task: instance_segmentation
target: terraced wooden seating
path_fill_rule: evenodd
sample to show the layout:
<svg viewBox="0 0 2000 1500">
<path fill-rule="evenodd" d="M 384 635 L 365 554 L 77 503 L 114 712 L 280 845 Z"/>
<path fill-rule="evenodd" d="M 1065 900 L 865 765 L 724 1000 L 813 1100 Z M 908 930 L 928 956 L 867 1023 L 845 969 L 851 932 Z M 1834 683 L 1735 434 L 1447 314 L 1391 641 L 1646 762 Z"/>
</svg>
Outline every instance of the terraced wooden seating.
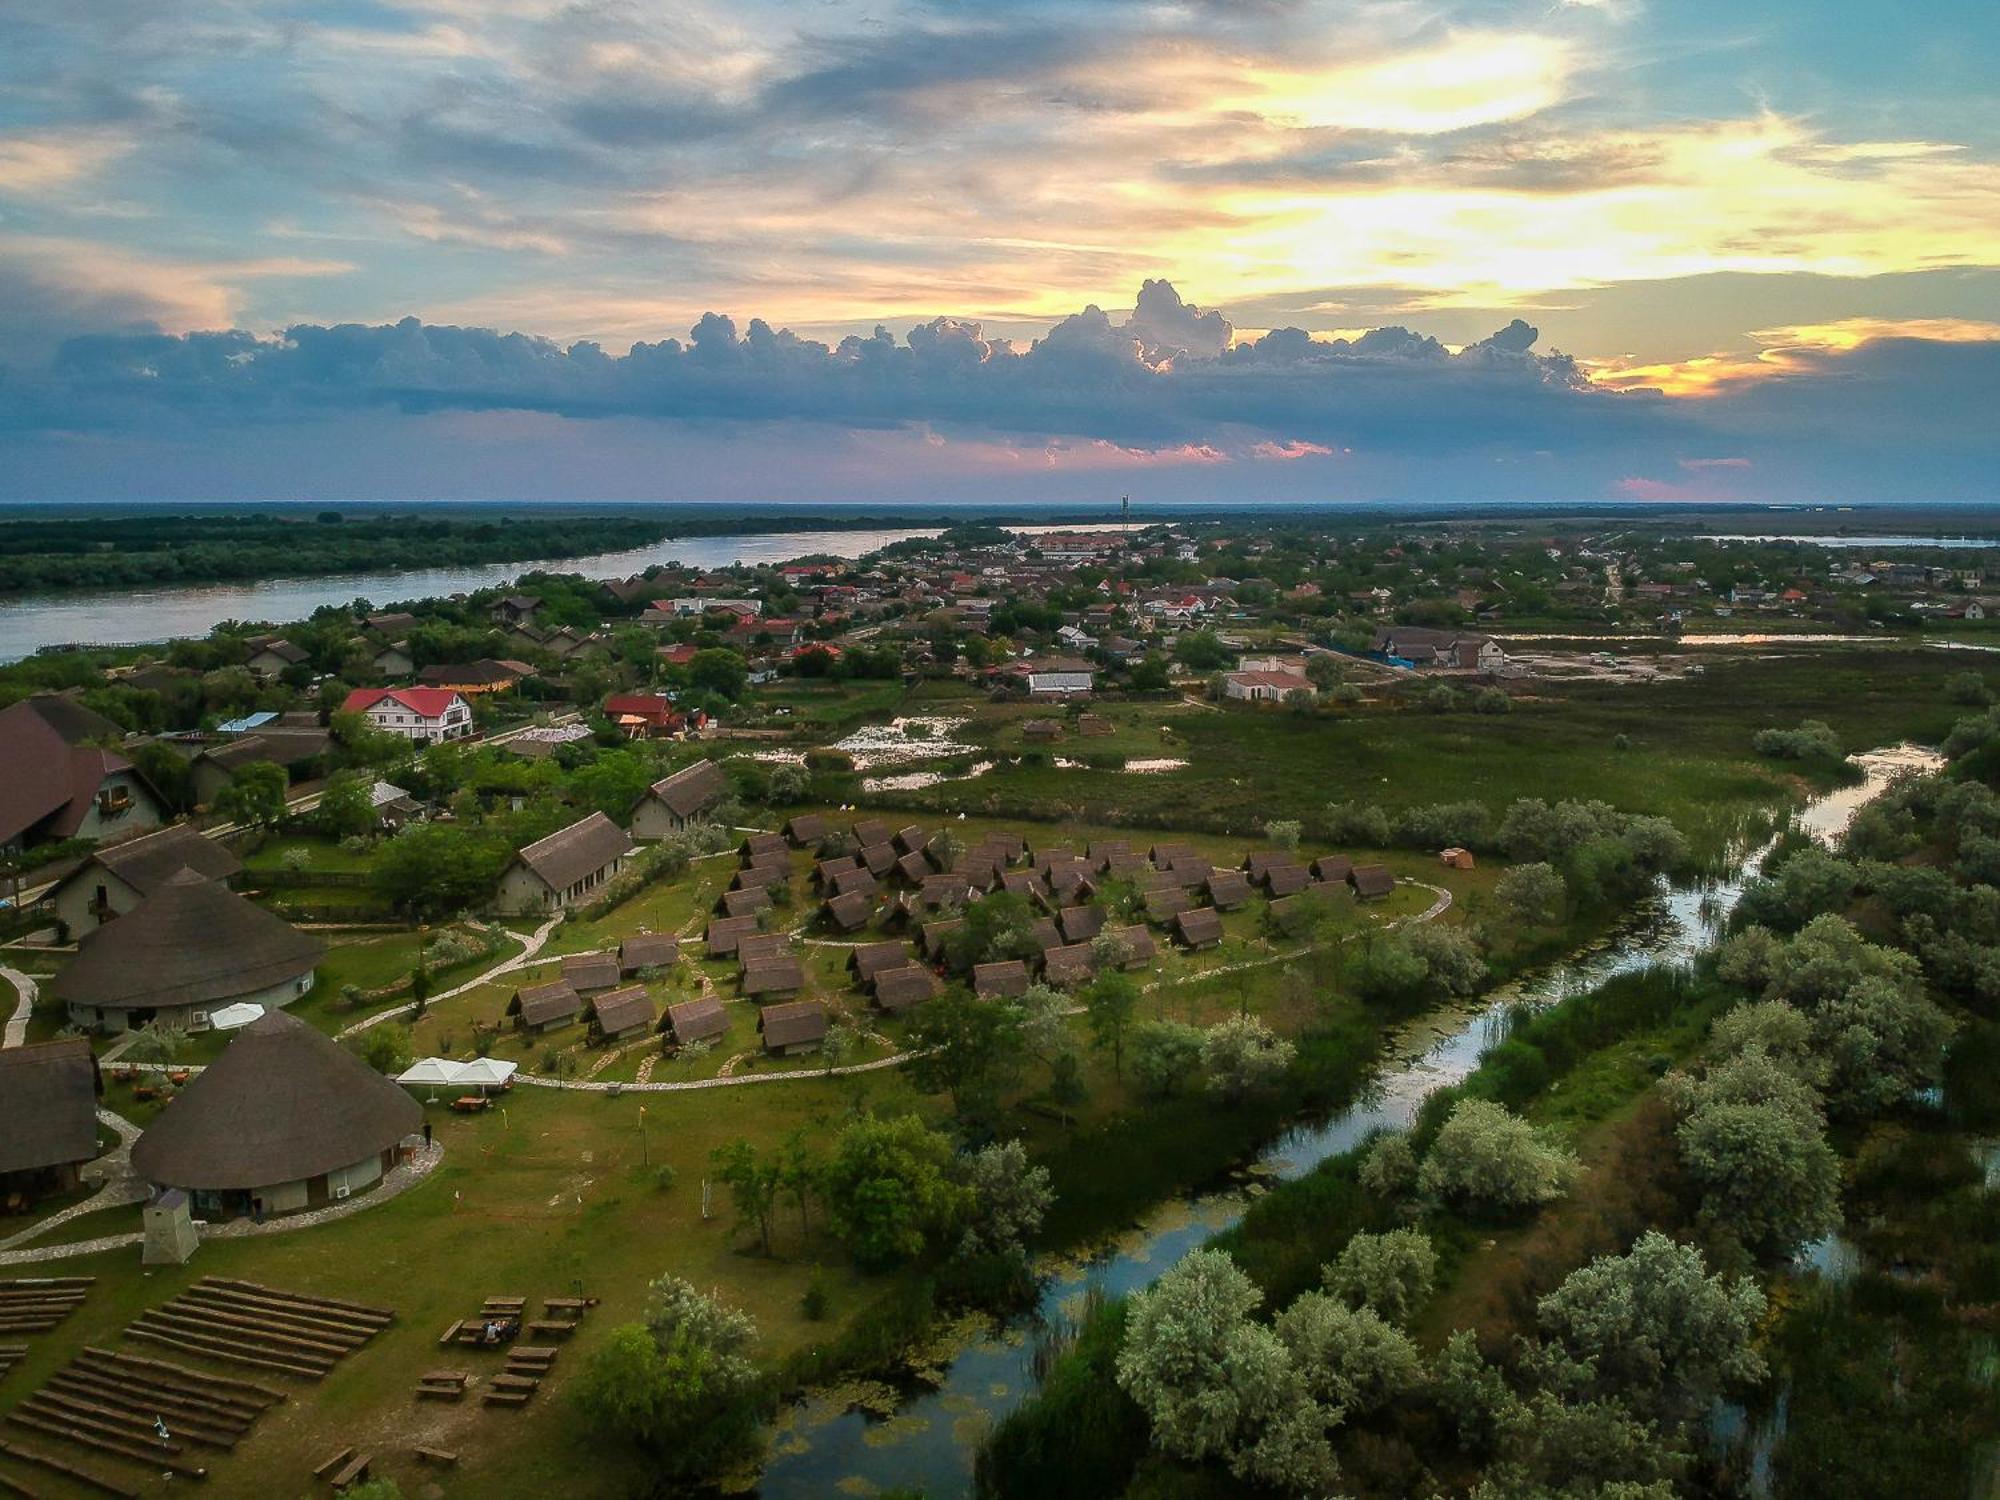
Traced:
<svg viewBox="0 0 2000 1500">
<path fill-rule="evenodd" d="M 83 1302 L 95 1279 L 87 1277 L 0 1280 L 0 1334 L 31 1334 L 51 1331 Z"/>
<path fill-rule="evenodd" d="M 21 1498 L 25 1500 L 38 1500 L 38 1493 L 24 1483 L 3 1472 L 0 1472 L 0 1493 Z"/>
<path fill-rule="evenodd" d="M 28 1347 L 22 1343 L 0 1343 L 0 1377 L 4 1377 L 11 1368 L 25 1357 Z"/>
<path fill-rule="evenodd" d="M 206 1276 L 168 1302 L 145 1313 L 127 1329 L 128 1335 L 222 1360 L 319 1380 L 341 1360 L 393 1321 L 393 1312 L 341 1300 L 292 1293 L 245 1281 Z"/>
<path fill-rule="evenodd" d="M 176 1475 L 196 1479 L 206 1479 L 207 1469 L 182 1458 L 183 1447 L 176 1441 L 145 1440 L 131 1436 L 113 1426 L 77 1418 L 57 1420 L 38 1412 L 17 1408 L 5 1416 L 4 1422 L 99 1453 L 126 1459 L 157 1471 L 166 1470 Z"/>
<path fill-rule="evenodd" d="M 136 1500 L 139 1491 L 117 1479 L 100 1475 L 57 1456 L 39 1450 L 0 1440 L 0 1456 L 60 1475 L 83 1487 L 124 1500 Z"/>
</svg>

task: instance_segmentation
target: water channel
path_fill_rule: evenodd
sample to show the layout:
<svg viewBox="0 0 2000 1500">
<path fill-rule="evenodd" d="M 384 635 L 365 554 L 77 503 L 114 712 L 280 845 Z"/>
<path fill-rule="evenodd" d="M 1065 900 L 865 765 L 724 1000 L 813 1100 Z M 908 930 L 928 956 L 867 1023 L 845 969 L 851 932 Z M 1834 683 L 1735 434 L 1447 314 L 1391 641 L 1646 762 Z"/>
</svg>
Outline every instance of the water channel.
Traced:
<svg viewBox="0 0 2000 1500">
<path fill-rule="evenodd" d="M 757 1492 L 762 1500 L 815 1500 L 838 1493 L 866 1495 L 901 1485 L 942 1500 L 969 1495 L 974 1455 L 984 1434 L 1031 1392 L 1036 1328 L 1072 1316 L 1093 1289 L 1111 1297 L 1139 1290 L 1240 1218 L 1248 1201 L 1243 1188 L 1232 1187 L 1164 1205 L 1116 1244 L 1084 1262 L 1049 1266 L 1038 1308 L 958 1350 L 943 1367 L 941 1384 L 897 1406 L 892 1416 L 863 1412 L 845 1395 L 807 1398 L 786 1414 Z M 1288 1130 L 1261 1154 L 1249 1174 L 1267 1181 L 1295 1179 L 1381 1130 L 1406 1128 L 1427 1093 L 1465 1078 L 1487 1048 L 1501 1040 L 1508 1010 L 1516 1004 L 1545 1005 L 1596 986 L 1615 975 L 1655 965 L 1684 965 L 1716 941 L 1768 845 L 1743 851 L 1727 877 L 1682 887 L 1663 884 L 1608 940 L 1485 996 L 1473 1009 L 1436 1012 L 1397 1031 L 1371 1088 L 1350 1108 Z M 1853 757 L 1865 779 L 1807 804 L 1797 815 L 1797 826 L 1823 839 L 1831 838 L 1899 773 L 1934 768 L 1940 759 L 1930 750 L 1904 745 Z"/>
</svg>

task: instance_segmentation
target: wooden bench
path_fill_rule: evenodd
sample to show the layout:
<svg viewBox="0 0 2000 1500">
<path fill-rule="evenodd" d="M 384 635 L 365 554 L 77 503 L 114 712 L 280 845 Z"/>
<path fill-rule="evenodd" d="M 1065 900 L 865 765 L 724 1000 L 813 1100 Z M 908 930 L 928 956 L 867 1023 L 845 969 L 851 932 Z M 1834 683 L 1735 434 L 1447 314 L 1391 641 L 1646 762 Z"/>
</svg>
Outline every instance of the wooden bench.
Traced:
<svg viewBox="0 0 2000 1500">
<path fill-rule="evenodd" d="M 38 1500 L 37 1492 L 21 1482 L 0 1471 L 0 1491 L 13 1496 L 22 1497 L 22 1500 Z"/>
<path fill-rule="evenodd" d="M 564 1340 L 572 1336 L 578 1327 L 574 1322 L 558 1319 L 539 1319 L 526 1322 L 525 1329 L 536 1336 Z"/>
<path fill-rule="evenodd" d="M 439 1347 L 445 1347 L 457 1339 L 466 1325 L 465 1320 L 461 1319 L 453 1322 L 444 1332 L 437 1341 Z"/>
<path fill-rule="evenodd" d="M 454 1113 L 469 1114 L 484 1112 L 491 1107 L 491 1100 L 482 1094 L 473 1096 L 464 1096 L 451 1101 L 449 1107 Z"/>
<path fill-rule="evenodd" d="M 500 1313 L 518 1314 L 525 1311 L 528 1298 L 524 1296 L 487 1296 L 482 1305 L 482 1310 L 489 1315 Z"/>
<path fill-rule="evenodd" d="M 497 1390 L 488 1390 L 483 1397 L 483 1404 L 491 1406 L 519 1407 L 526 1404 L 530 1398 L 529 1393 Z"/>
<path fill-rule="evenodd" d="M 580 1317 L 591 1305 L 591 1299 L 566 1297 L 550 1297 L 544 1299 L 545 1312 L 554 1313 L 560 1311 L 572 1313 Z"/>
<path fill-rule="evenodd" d="M 419 1445 L 413 1451 L 419 1461 L 445 1467 L 454 1466 L 458 1460 L 457 1452 Z"/>
<path fill-rule="evenodd" d="M 536 1375 L 512 1372 L 495 1375 L 490 1382 L 490 1387 L 495 1390 L 523 1391 L 532 1392 L 539 1388 L 540 1377 Z"/>
<path fill-rule="evenodd" d="M 136 1500 L 137 1490 L 119 1480 L 94 1474 L 57 1456 L 0 1440 L 0 1455 L 61 1475 L 83 1486 L 123 1500 Z"/>
<path fill-rule="evenodd" d="M 339 1490 L 367 1478 L 372 1462 L 372 1455 L 367 1453 L 354 1453 L 343 1465 L 332 1474 L 330 1482 L 334 1489 Z"/>
<path fill-rule="evenodd" d="M 339 1450 L 331 1455 L 313 1470 L 313 1478 L 317 1480 L 327 1479 L 331 1473 L 354 1456 L 356 1449 L 350 1445 Z"/>
</svg>

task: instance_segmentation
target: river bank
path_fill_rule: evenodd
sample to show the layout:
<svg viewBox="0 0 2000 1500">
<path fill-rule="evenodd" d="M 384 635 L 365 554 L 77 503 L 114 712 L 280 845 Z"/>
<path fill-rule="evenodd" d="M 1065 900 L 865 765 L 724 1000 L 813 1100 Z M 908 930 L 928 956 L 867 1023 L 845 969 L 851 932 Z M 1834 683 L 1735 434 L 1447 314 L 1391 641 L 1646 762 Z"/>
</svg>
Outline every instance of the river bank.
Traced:
<svg viewBox="0 0 2000 1500">
<path fill-rule="evenodd" d="M 906 1487 L 940 1500 L 971 1494 L 973 1457 L 985 1433 L 1035 1388 L 1036 1333 L 1068 1321 L 1093 1297 L 1116 1298 L 1144 1288 L 1186 1255 L 1235 1225 L 1266 1183 L 1295 1180 L 1381 1131 L 1406 1128 L 1429 1093 L 1463 1080 L 1503 1034 L 1510 1009 L 1548 1005 L 1640 968 L 1685 965 L 1718 939 L 1768 843 L 1742 849 L 1723 877 L 1663 889 L 1638 907 L 1609 939 L 1491 992 L 1474 1005 L 1436 1010 L 1396 1028 L 1370 1085 L 1351 1106 L 1284 1131 L 1229 1186 L 1163 1205 L 1116 1242 L 1087 1259 L 1043 1266 L 1044 1286 L 1034 1311 L 980 1335 L 938 1367 L 935 1387 L 884 1412 L 857 1409 L 848 1391 L 810 1396 L 786 1412 L 757 1492 L 767 1500 L 798 1500 L 835 1493 Z M 1899 773 L 1936 763 L 1930 752 L 1906 745 L 1854 757 L 1862 782 L 1805 804 L 1796 817 L 1801 827 L 1828 838 Z"/>
</svg>

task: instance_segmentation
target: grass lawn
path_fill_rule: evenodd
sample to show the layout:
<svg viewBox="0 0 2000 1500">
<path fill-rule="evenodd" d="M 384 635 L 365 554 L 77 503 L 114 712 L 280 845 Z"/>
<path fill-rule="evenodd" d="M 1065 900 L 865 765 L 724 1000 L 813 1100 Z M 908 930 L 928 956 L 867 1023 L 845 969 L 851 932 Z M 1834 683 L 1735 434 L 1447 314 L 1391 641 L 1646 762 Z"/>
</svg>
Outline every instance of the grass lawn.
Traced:
<svg viewBox="0 0 2000 1500">
<path fill-rule="evenodd" d="M 397 1322 L 317 1386 L 286 1381 L 299 1398 L 274 1410 L 235 1453 L 215 1459 L 207 1493 L 231 1497 L 308 1494 L 310 1469 L 329 1452 L 353 1442 L 378 1454 L 377 1468 L 420 1495 L 424 1473 L 409 1455 L 415 1443 L 446 1447 L 462 1454 L 448 1493 L 628 1496 L 639 1482 L 617 1453 L 595 1446 L 564 1403 L 564 1389 L 610 1328 L 639 1314 L 648 1278 L 672 1269 L 754 1315 L 763 1333 L 758 1353 L 772 1363 L 827 1341 L 844 1319 L 888 1291 L 886 1280 L 858 1277 L 832 1244 L 800 1245 L 795 1222 L 783 1221 L 774 1259 L 744 1253 L 723 1192 L 703 1219 L 701 1183 L 711 1149 L 746 1133 L 774 1140 L 797 1126 L 830 1137 L 857 1087 L 804 1081 L 787 1087 L 646 1098 L 645 1142 L 640 1137 L 639 1099 L 517 1089 L 500 1112 L 468 1119 L 429 1112 L 449 1155 L 438 1172 L 403 1196 L 339 1222 L 300 1232 L 205 1245 L 187 1268 L 143 1271 L 131 1250 L 59 1263 L 60 1272 L 99 1278 L 86 1305 L 54 1334 L 33 1340 L 28 1361 L 0 1387 L 0 1409 L 20 1399 L 79 1347 L 115 1344 L 118 1331 L 144 1308 L 166 1300 L 198 1275 L 231 1276 L 393 1307 Z M 434 1345 L 444 1325 L 473 1311 L 484 1294 L 564 1295 L 603 1297 L 529 1408 L 513 1412 L 417 1403 L 410 1394 L 421 1372 L 446 1364 L 492 1375 L 500 1356 Z M 832 1293 L 833 1319 L 816 1325 L 801 1315 L 799 1302 L 819 1261 Z M 894 1075 L 874 1075 L 858 1084 L 867 1099 L 928 1112 L 933 1107 L 907 1095 Z M 665 1163 L 679 1174 L 671 1190 L 657 1187 L 654 1169 Z M 137 1210 L 129 1210 L 97 1232 L 137 1226 Z M 108 1461 L 99 1466 L 139 1479 L 131 1466 Z M 139 1484 L 149 1496 L 168 1488 L 156 1478 Z M 67 1493 L 37 1479 L 40 1494 Z"/>
<path fill-rule="evenodd" d="M 372 868 L 372 850 L 348 851 L 338 841 L 309 835 L 268 837 L 257 849 L 242 857 L 245 868 L 252 871 L 283 870 L 290 868 L 288 859 L 295 851 L 302 852 L 308 862 L 302 867 L 308 871 L 337 873 L 360 873 Z"/>
</svg>

